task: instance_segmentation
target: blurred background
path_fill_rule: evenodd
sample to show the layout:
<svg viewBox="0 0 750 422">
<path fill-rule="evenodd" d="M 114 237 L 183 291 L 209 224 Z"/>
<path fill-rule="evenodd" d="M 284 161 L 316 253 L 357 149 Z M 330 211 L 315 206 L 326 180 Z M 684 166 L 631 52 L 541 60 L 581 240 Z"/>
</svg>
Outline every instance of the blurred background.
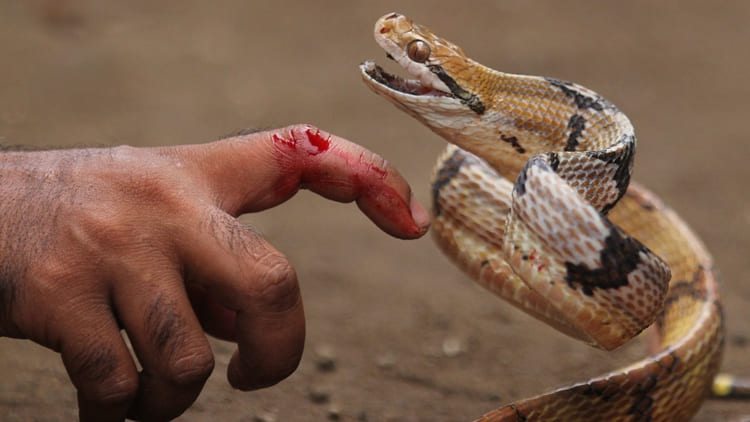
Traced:
<svg viewBox="0 0 750 422">
<path fill-rule="evenodd" d="M 0 143 L 63 146 L 128 144 L 142 146 L 207 142 L 245 127 L 276 127 L 306 121 L 369 147 L 394 163 L 409 180 L 423 203 L 428 203 L 429 172 L 444 143 L 424 127 L 373 94 L 360 82 L 357 66 L 366 57 L 386 62 L 371 33 L 375 19 L 389 11 L 401 11 L 463 47 L 471 57 L 498 70 L 570 79 L 600 92 L 621 107 L 633 121 L 640 141 L 634 177 L 660 195 L 686 219 L 709 246 L 720 268 L 728 331 L 724 370 L 750 375 L 750 327 L 747 323 L 750 301 L 750 209 L 748 152 L 750 3 L 741 1 L 622 2 L 496 1 L 266 2 L 232 1 L 0 1 Z M 413 421 L 468 420 L 507 402 L 605 372 L 644 356 L 641 339 L 614 353 L 600 352 L 571 340 L 515 310 L 479 288 L 444 259 L 428 237 L 408 243 L 380 234 L 352 205 L 334 204 L 303 191 L 290 202 L 263 214 L 244 217 L 290 257 L 300 276 L 308 320 L 307 348 L 298 372 L 276 387 L 252 394 L 230 390 L 224 372 L 234 345 L 214 341 L 218 366 L 195 405 L 183 416 L 184 420 L 296 421 L 301 420 Z M 75 395 L 57 355 L 29 342 L 1 339 L 0 350 L 0 414 L 3 420 L 71 420 L 76 416 Z M 750 413 L 750 403 L 709 401 L 696 420 L 715 421 Z"/>
</svg>

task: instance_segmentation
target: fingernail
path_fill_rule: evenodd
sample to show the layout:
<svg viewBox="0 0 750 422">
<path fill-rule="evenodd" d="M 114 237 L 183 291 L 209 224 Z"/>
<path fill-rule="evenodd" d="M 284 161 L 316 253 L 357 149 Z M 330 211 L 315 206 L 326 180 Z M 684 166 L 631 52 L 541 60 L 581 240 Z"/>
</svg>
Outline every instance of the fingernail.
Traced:
<svg viewBox="0 0 750 422">
<path fill-rule="evenodd" d="M 412 194 L 410 200 L 410 210 L 412 217 L 414 221 L 422 231 L 426 230 L 430 224 L 430 215 L 425 209 Z"/>
</svg>

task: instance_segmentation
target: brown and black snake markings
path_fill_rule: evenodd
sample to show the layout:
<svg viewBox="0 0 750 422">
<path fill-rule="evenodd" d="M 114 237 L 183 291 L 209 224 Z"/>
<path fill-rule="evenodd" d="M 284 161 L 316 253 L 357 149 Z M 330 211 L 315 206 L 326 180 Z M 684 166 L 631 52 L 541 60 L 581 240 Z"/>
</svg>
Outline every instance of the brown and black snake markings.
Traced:
<svg viewBox="0 0 750 422">
<path fill-rule="evenodd" d="M 601 268 L 589 269 L 586 265 L 564 262 L 567 271 L 565 281 L 573 288 L 580 287 L 586 296 L 592 296 L 595 289 L 615 289 L 628 284 L 628 275 L 641 263 L 640 254 L 648 250 L 645 247 L 610 224 L 610 234 L 605 240 L 605 247 L 600 252 Z"/>
<path fill-rule="evenodd" d="M 526 193 L 526 184 L 529 170 L 533 167 L 536 167 L 541 170 L 546 171 L 554 171 L 548 164 L 546 160 L 541 156 L 535 156 L 528 160 L 520 172 L 515 182 L 514 187 L 514 192 L 521 196 Z"/>
<path fill-rule="evenodd" d="M 501 134 L 500 135 L 500 139 L 510 144 L 514 150 L 520 154 L 524 154 L 526 152 L 525 150 L 520 144 L 517 138 L 518 137 Z"/>
<path fill-rule="evenodd" d="M 652 421 L 654 399 L 651 395 L 652 391 L 657 384 L 657 379 L 655 375 L 650 375 L 645 381 L 637 386 L 632 397 L 633 403 L 628 412 L 635 417 L 635 421 L 642 422 L 648 422 Z"/>
<path fill-rule="evenodd" d="M 586 120 L 583 116 L 578 114 L 574 114 L 570 119 L 567 126 L 570 130 L 570 131 L 564 151 L 575 151 L 580 141 L 578 140 L 586 126 Z"/>
<path fill-rule="evenodd" d="M 478 162 L 476 158 L 463 152 L 457 149 L 446 161 L 446 165 L 440 168 L 432 184 L 433 211 L 436 215 L 440 215 L 441 209 L 439 204 L 440 190 L 454 178 L 465 164 L 470 164 Z"/>
<path fill-rule="evenodd" d="M 548 152 L 547 155 L 548 162 L 553 171 L 557 172 L 558 168 L 560 162 L 558 154 L 554 152 Z"/>
<path fill-rule="evenodd" d="M 601 111 L 606 107 L 613 107 L 601 98 L 593 98 L 581 93 L 574 88 L 574 84 L 556 79 L 547 77 L 546 80 L 552 85 L 558 88 L 567 96 L 573 99 L 576 105 L 580 109 L 586 109 L 591 108 L 597 111 Z"/>
<path fill-rule="evenodd" d="M 528 176 L 528 171 L 533 167 L 543 171 L 549 171 L 557 173 L 559 162 L 559 156 L 553 152 L 535 156 L 528 160 L 520 172 L 514 184 L 514 191 L 519 195 L 524 195 L 526 191 L 526 183 Z"/>
<path fill-rule="evenodd" d="M 477 95 L 463 88 L 439 65 L 428 65 L 427 67 L 448 87 L 453 95 L 458 98 L 473 111 L 479 115 L 482 115 L 485 111 L 485 106 Z"/>
<path fill-rule="evenodd" d="M 700 285 L 701 278 L 705 276 L 705 269 L 700 265 L 694 273 L 691 280 L 679 280 L 673 281 L 670 290 L 670 294 L 665 300 L 663 308 L 655 322 L 656 330 L 663 331 L 666 315 L 671 311 L 674 306 L 678 306 L 680 301 L 685 298 L 704 302 L 707 298 L 707 293 L 703 290 L 695 287 Z M 715 304 L 720 307 L 720 302 Z"/>
<path fill-rule="evenodd" d="M 633 163 L 636 144 L 635 136 L 631 135 L 623 135 L 623 139 L 619 140 L 618 143 L 624 145 L 624 151 L 620 153 L 614 153 L 608 150 L 598 151 L 591 151 L 585 152 L 589 157 L 617 166 L 613 179 L 615 180 L 618 194 L 615 200 L 602 209 L 602 213 L 606 215 L 611 209 L 625 194 L 629 185 L 631 177 L 631 168 Z"/>
</svg>

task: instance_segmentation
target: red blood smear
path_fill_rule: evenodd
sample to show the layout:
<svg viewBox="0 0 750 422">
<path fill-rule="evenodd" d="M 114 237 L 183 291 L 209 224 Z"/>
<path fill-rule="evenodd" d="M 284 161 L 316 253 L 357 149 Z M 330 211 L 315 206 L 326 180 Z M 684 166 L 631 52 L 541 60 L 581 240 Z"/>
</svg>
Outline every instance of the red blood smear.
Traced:
<svg viewBox="0 0 750 422">
<path fill-rule="evenodd" d="M 360 198 L 376 209 L 375 213 L 391 222 L 390 226 L 400 227 L 402 231 L 414 237 L 422 233 L 422 229 L 416 225 L 409 211 L 409 200 L 401 196 L 395 189 L 384 182 L 388 174 L 388 170 L 362 159 L 363 152 L 358 157 L 346 148 L 331 148 L 331 143 L 336 141 L 332 136 L 313 127 L 291 129 L 288 134 L 271 134 L 272 141 L 279 147 L 292 149 L 305 155 L 287 154 L 282 153 L 278 157 L 285 171 L 292 175 L 281 183 L 278 189 L 291 195 L 297 187 L 324 191 L 332 189 L 325 184 L 338 184 L 346 186 L 337 176 L 338 166 L 342 166 L 349 174 L 349 182 Z M 333 169 L 327 169 L 317 156 L 325 152 L 331 153 L 338 158 L 332 161 L 343 160 Z M 330 166 L 331 162 L 326 161 Z"/>
<path fill-rule="evenodd" d="M 422 229 L 416 225 L 409 211 L 409 203 L 391 187 L 386 185 L 379 181 L 368 180 L 367 176 L 354 175 L 352 179 L 352 183 L 356 188 L 362 192 L 369 192 L 369 196 L 377 192 L 378 200 L 370 199 L 370 201 L 374 201 L 373 205 L 377 207 L 381 215 L 387 215 L 389 220 L 394 222 L 398 221 L 398 226 L 405 227 L 410 227 L 409 231 L 413 235 L 417 235 L 421 233 Z"/>
<path fill-rule="evenodd" d="M 329 149 L 330 143 L 330 135 L 326 138 L 322 136 L 320 131 L 318 128 L 314 133 L 311 129 L 306 129 L 305 132 L 307 134 L 310 144 L 317 148 L 317 153 L 321 153 Z"/>
</svg>

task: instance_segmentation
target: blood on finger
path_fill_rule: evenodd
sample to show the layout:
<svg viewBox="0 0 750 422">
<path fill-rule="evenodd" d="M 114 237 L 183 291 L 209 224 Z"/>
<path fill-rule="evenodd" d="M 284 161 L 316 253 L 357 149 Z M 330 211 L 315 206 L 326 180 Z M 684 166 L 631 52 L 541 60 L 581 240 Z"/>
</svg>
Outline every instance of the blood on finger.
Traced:
<svg viewBox="0 0 750 422">
<path fill-rule="evenodd" d="M 375 213 L 380 216 L 379 221 L 389 220 L 413 237 L 421 235 L 426 228 L 417 225 L 411 214 L 411 199 L 408 192 L 400 192 L 396 187 L 400 178 L 379 156 L 335 137 L 309 124 L 291 127 L 271 134 L 271 138 L 276 150 L 279 167 L 284 170 L 283 182 L 278 184 L 280 191 L 287 192 L 299 187 L 317 192 L 330 199 L 346 202 L 356 200 L 372 217 Z"/>
<path fill-rule="evenodd" d="M 314 156 L 329 150 L 331 139 L 331 135 L 324 136 L 320 130 L 320 129 L 309 127 L 304 130 L 305 137 L 298 137 L 295 130 L 293 129 L 289 131 L 289 136 L 287 137 L 277 134 L 272 134 L 272 139 L 275 144 L 296 150 L 300 146 L 309 156 Z"/>
<path fill-rule="evenodd" d="M 316 129 L 314 133 L 311 129 L 306 129 L 305 132 L 308 136 L 310 143 L 318 149 L 318 153 L 323 152 L 328 150 L 330 143 L 331 136 L 329 133 L 326 138 L 322 136 L 320 129 Z"/>
</svg>

